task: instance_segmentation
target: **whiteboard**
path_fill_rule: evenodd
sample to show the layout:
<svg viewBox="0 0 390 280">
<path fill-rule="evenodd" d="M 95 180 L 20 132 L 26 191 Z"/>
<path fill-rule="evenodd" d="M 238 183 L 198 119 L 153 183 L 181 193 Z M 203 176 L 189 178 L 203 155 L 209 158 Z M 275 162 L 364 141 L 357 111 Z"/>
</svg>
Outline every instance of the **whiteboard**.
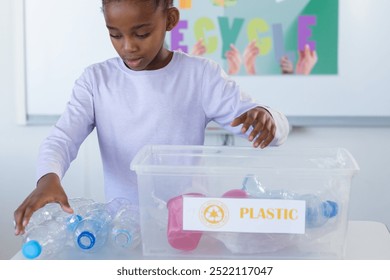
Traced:
<svg viewBox="0 0 390 280">
<path fill-rule="evenodd" d="M 388 14 L 390 7 L 390 0 L 339 0 L 339 75 L 287 76 L 250 76 L 233 77 L 241 86 L 243 90 L 251 95 L 261 103 L 279 110 L 286 114 L 292 125 L 390 125 L 390 57 L 388 53 L 390 42 L 390 18 Z M 21 18 L 24 23 L 24 47 L 25 113 L 27 121 L 36 121 L 51 122 L 62 113 L 69 98 L 75 81 L 88 65 L 103 61 L 116 55 L 109 39 L 100 5 L 101 0 L 71 0 L 63 1 L 41 0 L 22 0 L 24 10 Z"/>
</svg>

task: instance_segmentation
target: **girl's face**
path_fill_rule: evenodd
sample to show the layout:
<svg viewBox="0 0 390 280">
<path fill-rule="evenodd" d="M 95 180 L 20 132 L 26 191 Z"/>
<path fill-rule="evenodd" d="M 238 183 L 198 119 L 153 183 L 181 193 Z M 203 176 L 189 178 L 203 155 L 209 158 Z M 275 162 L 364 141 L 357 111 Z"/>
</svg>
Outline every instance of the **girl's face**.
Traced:
<svg viewBox="0 0 390 280">
<path fill-rule="evenodd" d="M 176 8 L 171 8 L 165 11 L 163 7 L 155 7 L 153 1 L 149 1 L 128 0 L 126 1 L 114 1 L 109 3 L 104 6 L 104 15 L 107 28 L 108 28 L 112 44 L 119 55 L 129 68 L 136 71 L 145 70 L 154 70 L 159 69 L 167 65 L 170 59 L 170 52 L 163 47 L 166 31 L 170 31 L 176 24 L 178 20 L 178 12 Z"/>
</svg>

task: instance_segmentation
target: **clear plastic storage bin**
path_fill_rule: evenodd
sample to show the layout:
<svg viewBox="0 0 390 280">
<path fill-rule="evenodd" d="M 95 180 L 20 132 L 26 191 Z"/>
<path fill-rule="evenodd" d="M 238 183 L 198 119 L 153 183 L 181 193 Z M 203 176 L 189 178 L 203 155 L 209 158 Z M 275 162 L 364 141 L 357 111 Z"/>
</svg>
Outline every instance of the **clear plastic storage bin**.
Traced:
<svg viewBox="0 0 390 280">
<path fill-rule="evenodd" d="M 181 146 L 146 146 L 140 150 L 131 163 L 131 169 L 137 173 L 143 250 L 145 256 L 181 258 L 290 259 L 341 259 L 344 255 L 345 239 L 348 222 L 348 209 L 351 181 L 358 168 L 353 156 L 344 148 L 287 149 L 283 147 L 260 149 L 241 147 Z"/>
</svg>

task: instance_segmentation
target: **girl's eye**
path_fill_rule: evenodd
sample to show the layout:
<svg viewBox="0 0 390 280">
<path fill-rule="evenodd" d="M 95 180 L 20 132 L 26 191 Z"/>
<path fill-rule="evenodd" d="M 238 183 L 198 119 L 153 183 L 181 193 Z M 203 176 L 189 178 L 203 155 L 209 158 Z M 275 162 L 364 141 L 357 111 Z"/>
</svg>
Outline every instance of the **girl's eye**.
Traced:
<svg viewBox="0 0 390 280">
<path fill-rule="evenodd" d="M 150 34 L 151 33 L 147 33 L 143 34 L 136 34 L 136 38 L 137 37 L 141 39 L 147 38 Z"/>
<path fill-rule="evenodd" d="M 110 34 L 110 37 L 115 39 L 119 39 L 123 36 L 119 35 Z"/>
</svg>

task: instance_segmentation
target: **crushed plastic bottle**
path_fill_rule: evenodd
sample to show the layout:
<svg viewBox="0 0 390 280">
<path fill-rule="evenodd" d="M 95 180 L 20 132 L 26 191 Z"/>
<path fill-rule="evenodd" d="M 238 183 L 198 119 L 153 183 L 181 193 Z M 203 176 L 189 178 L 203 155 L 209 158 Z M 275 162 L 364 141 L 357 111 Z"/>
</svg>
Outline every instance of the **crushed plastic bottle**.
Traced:
<svg viewBox="0 0 390 280">
<path fill-rule="evenodd" d="M 113 218 L 111 224 L 110 237 L 111 243 L 116 249 L 123 250 L 131 250 L 135 248 L 140 244 L 141 240 L 140 226 L 139 219 L 139 211 L 137 206 L 132 204 L 129 200 L 125 198 L 120 197 L 112 200 L 106 204 L 106 208 Z"/>
<path fill-rule="evenodd" d="M 80 208 L 84 207 L 85 206 L 92 205 L 90 204 L 97 203 L 94 200 L 86 198 L 78 197 L 74 198 L 72 198 L 68 200 L 70 205 L 76 214 L 77 213 L 78 213 Z"/>
<path fill-rule="evenodd" d="M 59 204 L 55 203 L 49 203 L 44 206 L 36 211 L 35 211 L 31 217 L 29 222 L 25 228 L 25 231 L 29 231 L 32 228 L 41 224 L 46 221 L 50 220 L 53 218 L 53 214 L 61 210 L 61 208 Z"/>
<path fill-rule="evenodd" d="M 241 233 L 225 232 L 207 233 L 211 236 L 221 241 L 230 252 L 238 254 L 273 253 L 291 246 L 298 245 L 320 237 L 325 234 L 331 231 L 331 227 L 323 227 L 327 222 L 337 216 L 339 210 L 338 205 L 335 201 L 322 199 L 318 196 L 314 194 L 305 194 L 303 195 L 283 189 L 270 189 L 263 186 L 256 176 L 250 175 L 245 177 L 241 191 L 245 192 L 248 198 L 267 199 L 296 200 L 304 200 L 306 205 L 305 214 L 305 234 L 271 233 Z M 233 197 L 225 195 L 232 192 L 227 192 L 223 197 Z M 243 197 L 241 195 L 235 197 Z M 234 193 L 240 193 L 236 191 Z"/>
<path fill-rule="evenodd" d="M 265 196 L 267 191 L 263 188 L 261 183 L 257 178 L 255 175 L 248 174 L 244 179 L 242 185 L 242 190 L 249 194 L 253 197 L 261 197 Z"/>
<path fill-rule="evenodd" d="M 62 224 L 65 225 L 69 233 L 74 232 L 78 224 L 82 219 L 82 218 L 80 215 L 76 214 L 70 214 L 66 212 L 62 211 L 58 211 L 52 215 L 52 219 L 53 219 Z"/>
<path fill-rule="evenodd" d="M 122 249 L 126 249 L 131 250 L 137 247 L 141 242 L 141 237 L 139 219 L 139 213 L 137 208 L 125 207 L 120 210 L 117 214 L 112 222 L 111 236 L 112 244 L 117 248 Z"/>
<path fill-rule="evenodd" d="M 84 212 L 83 219 L 79 222 L 74 231 L 73 237 L 75 246 L 80 249 L 86 252 L 90 252 L 95 251 L 99 249 L 105 245 L 109 232 L 109 228 L 112 218 L 109 212 L 105 209 L 105 204 L 99 203 L 95 203 L 87 206 L 83 210 Z"/>
<path fill-rule="evenodd" d="M 291 245 L 297 237 L 295 235 L 282 233 L 253 233 L 231 232 L 209 232 L 208 235 L 222 242 L 229 251 L 234 254 L 244 254 L 267 253 L 275 252 Z M 251 196 L 246 189 L 234 189 L 225 193 L 222 197 L 231 198 L 250 198 Z M 259 192 L 256 194 L 262 193 L 266 193 L 264 192 Z"/>
<path fill-rule="evenodd" d="M 125 208 L 132 208 L 133 206 L 133 204 L 128 199 L 121 197 L 117 197 L 106 203 L 106 208 L 109 213 L 114 217 L 118 212 Z"/>
<path fill-rule="evenodd" d="M 72 208 L 74 211 L 73 215 L 63 211 L 58 211 L 53 214 L 52 217 L 53 218 L 57 221 L 66 225 L 68 231 L 72 233 L 73 232 L 74 232 L 78 224 L 83 218 L 80 212 L 79 214 L 79 211 L 84 207 L 89 207 L 89 205 L 95 204 L 94 200 L 85 198 L 77 197 L 79 198 L 75 198 L 69 199 L 69 203 Z"/>
<path fill-rule="evenodd" d="M 302 200 L 304 200 L 306 204 L 305 217 L 305 223 L 307 228 L 321 227 L 325 224 L 331 219 L 337 216 L 339 209 L 337 202 L 330 200 L 322 199 L 318 196 L 314 194 L 305 194 L 301 195 L 284 189 L 276 189 L 269 190 L 263 187 L 256 177 L 251 175 L 245 178 L 243 182 L 243 188 L 252 198 L 271 199 Z"/>
<path fill-rule="evenodd" d="M 49 259 L 55 257 L 65 247 L 72 249 L 81 250 L 84 252 L 94 252 L 107 245 L 122 251 L 123 249 L 130 250 L 138 246 L 141 242 L 141 238 L 138 205 L 134 205 L 128 200 L 124 198 L 117 198 L 107 203 L 98 203 L 91 199 L 82 198 L 81 197 L 69 199 L 69 203 L 75 213 L 70 214 L 62 210 L 59 204 L 55 203 L 48 204 L 42 208 L 35 212 L 28 226 L 28 230 L 23 236 L 23 245 L 22 252 L 26 258 L 31 259 L 40 258 Z"/>
<path fill-rule="evenodd" d="M 42 223 L 31 228 L 32 229 L 24 234 L 23 239 L 22 254 L 28 259 L 48 259 L 52 258 L 61 251 L 65 244 L 68 237 L 66 227 L 62 224 L 54 220 L 47 220 Z"/>
<path fill-rule="evenodd" d="M 28 224 L 24 230 L 28 231 L 33 227 L 39 225 L 44 222 L 55 218 L 58 222 L 65 223 L 69 226 L 69 230 L 73 231 L 78 222 L 83 218 L 77 213 L 79 208 L 94 203 L 93 199 L 79 198 L 73 198 L 68 200 L 70 205 L 74 210 L 76 214 L 70 214 L 63 211 L 58 203 L 48 203 L 43 207 L 34 212 Z"/>
<path fill-rule="evenodd" d="M 299 199 L 306 201 L 306 227 L 311 228 L 320 227 L 327 223 L 330 219 L 335 217 L 338 213 L 338 205 L 336 202 L 329 200 L 321 200 L 318 196 L 311 194 L 307 194 L 299 197 Z"/>
</svg>

